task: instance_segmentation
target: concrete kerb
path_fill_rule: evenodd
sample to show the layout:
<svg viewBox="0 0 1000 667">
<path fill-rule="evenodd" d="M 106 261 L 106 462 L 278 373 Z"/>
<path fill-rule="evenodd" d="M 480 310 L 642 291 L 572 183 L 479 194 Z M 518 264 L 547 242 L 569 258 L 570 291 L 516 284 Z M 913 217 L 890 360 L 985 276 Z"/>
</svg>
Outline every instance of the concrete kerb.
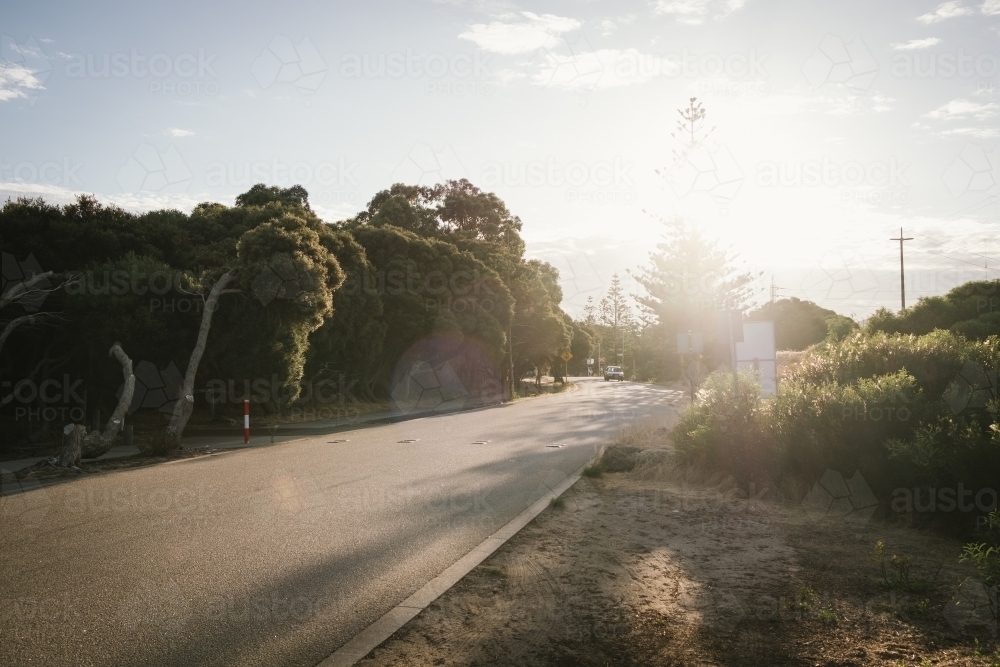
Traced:
<svg viewBox="0 0 1000 667">
<path fill-rule="evenodd" d="M 348 667 L 354 665 L 410 621 L 434 601 L 485 560 L 548 507 L 553 499 L 560 496 L 581 478 L 584 468 L 598 460 L 603 452 L 603 447 L 597 456 L 566 478 L 516 517 L 406 599 L 394 607 L 318 664 L 317 667 Z"/>
</svg>

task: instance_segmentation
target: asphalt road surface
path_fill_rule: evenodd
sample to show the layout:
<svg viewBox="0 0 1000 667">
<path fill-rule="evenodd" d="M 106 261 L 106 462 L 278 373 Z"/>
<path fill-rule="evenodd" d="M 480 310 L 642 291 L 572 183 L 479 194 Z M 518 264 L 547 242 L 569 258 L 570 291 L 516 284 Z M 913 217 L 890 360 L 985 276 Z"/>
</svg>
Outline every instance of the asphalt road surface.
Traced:
<svg viewBox="0 0 1000 667">
<path fill-rule="evenodd" d="M 0 498 L 0 665 L 302 665 L 311 667 L 468 552 L 592 457 L 622 426 L 668 408 L 680 393 L 656 386 L 580 378 L 578 391 L 527 400 L 504 406 L 431 417 L 86 478 Z"/>
</svg>

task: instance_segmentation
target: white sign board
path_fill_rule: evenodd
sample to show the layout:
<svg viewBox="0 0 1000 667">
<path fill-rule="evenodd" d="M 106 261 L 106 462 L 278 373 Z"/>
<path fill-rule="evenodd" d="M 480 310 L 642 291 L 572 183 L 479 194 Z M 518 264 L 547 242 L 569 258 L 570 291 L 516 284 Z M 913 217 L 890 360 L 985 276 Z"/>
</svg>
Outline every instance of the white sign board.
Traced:
<svg viewBox="0 0 1000 667">
<path fill-rule="evenodd" d="M 743 341 L 735 343 L 737 368 L 752 368 L 760 372 L 761 396 L 767 397 L 774 396 L 777 391 L 777 373 L 774 322 L 743 322 Z"/>
</svg>

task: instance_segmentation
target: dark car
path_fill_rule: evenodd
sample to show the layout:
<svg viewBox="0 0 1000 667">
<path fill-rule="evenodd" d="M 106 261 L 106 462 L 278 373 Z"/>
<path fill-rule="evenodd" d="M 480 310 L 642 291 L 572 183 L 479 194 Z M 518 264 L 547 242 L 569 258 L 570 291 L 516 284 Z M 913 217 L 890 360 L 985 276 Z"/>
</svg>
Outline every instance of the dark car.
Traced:
<svg viewBox="0 0 1000 667">
<path fill-rule="evenodd" d="M 613 380 L 624 381 L 624 373 L 621 367 L 615 366 L 607 366 L 604 371 L 604 377 L 605 381 L 609 381 Z"/>
</svg>

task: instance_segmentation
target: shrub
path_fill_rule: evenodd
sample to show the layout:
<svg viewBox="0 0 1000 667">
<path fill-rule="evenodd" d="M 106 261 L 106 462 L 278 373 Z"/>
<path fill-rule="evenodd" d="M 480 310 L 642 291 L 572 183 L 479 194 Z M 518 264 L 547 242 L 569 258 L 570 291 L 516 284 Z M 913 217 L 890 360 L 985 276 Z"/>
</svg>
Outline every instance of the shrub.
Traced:
<svg viewBox="0 0 1000 667">
<path fill-rule="evenodd" d="M 759 488 L 771 479 L 774 459 L 774 438 L 764 414 L 757 378 L 750 370 L 737 373 L 718 371 L 711 374 L 697 394 L 693 403 L 681 417 L 673 432 L 675 447 L 680 461 L 687 464 L 712 468 L 732 476 L 743 486 L 755 482 Z"/>
<path fill-rule="evenodd" d="M 986 541 L 965 544 L 960 561 L 973 563 L 979 572 L 981 583 L 987 596 L 990 611 L 997 624 L 997 630 L 1000 631 L 1000 599 L 998 599 L 998 587 L 1000 587 L 1000 510 L 994 510 L 987 517 L 988 524 L 985 533 Z"/>
<path fill-rule="evenodd" d="M 974 341 L 940 329 L 926 335 L 856 332 L 839 341 L 828 341 L 807 351 L 795 365 L 783 371 L 776 397 L 762 401 L 753 374 L 740 373 L 735 384 L 731 373 L 712 374 L 672 433 L 680 462 L 707 467 L 733 476 L 741 484 L 768 482 L 812 485 L 828 467 L 848 475 L 859 469 L 877 496 L 885 497 L 893 488 L 952 485 L 962 481 L 974 489 L 994 486 L 989 475 L 1000 467 L 1000 425 L 994 423 L 998 391 L 995 371 L 1000 360 L 1000 338 Z M 961 370 L 964 384 L 956 382 Z"/>
</svg>

